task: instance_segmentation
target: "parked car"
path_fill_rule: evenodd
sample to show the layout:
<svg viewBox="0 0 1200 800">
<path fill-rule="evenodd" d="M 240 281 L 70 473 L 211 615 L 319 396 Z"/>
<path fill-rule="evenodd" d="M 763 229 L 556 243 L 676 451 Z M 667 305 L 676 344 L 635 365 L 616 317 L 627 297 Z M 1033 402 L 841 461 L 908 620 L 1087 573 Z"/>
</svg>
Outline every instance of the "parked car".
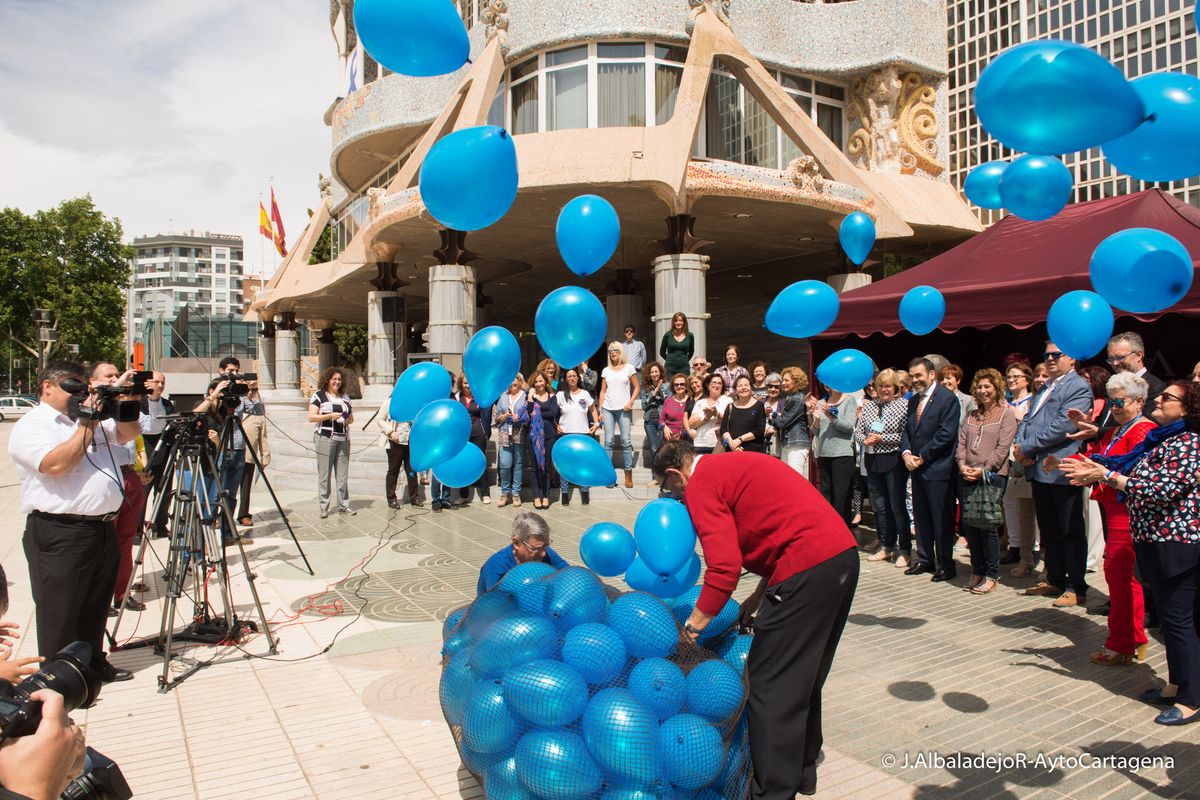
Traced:
<svg viewBox="0 0 1200 800">
<path fill-rule="evenodd" d="M 11 419 L 16 419 L 36 407 L 37 402 L 30 398 L 24 396 L 10 395 L 8 396 L 0 396 L 0 421 Z"/>
</svg>

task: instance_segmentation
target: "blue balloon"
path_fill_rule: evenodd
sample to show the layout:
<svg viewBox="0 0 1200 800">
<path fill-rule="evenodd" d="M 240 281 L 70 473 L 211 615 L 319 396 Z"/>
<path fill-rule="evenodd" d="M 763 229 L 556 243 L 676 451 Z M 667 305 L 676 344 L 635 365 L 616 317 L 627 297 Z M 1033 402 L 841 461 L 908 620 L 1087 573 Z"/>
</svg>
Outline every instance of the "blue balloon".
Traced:
<svg viewBox="0 0 1200 800">
<path fill-rule="evenodd" d="M 1014 150 L 1042 154 L 1059 154 L 1082 150 L 1110 141 L 1135 129 L 1145 117 L 1143 103 L 1120 70 L 1092 50 L 1066 41 L 1038 40 L 1011 47 L 990 62 L 980 75 L 975 90 L 975 111 L 982 125 L 993 137 Z"/>
<path fill-rule="evenodd" d="M 909 290 L 900 301 L 899 310 L 899 317 L 905 328 L 916 335 L 925 335 L 936 329 L 944 318 L 946 307 L 945 297 L 934 287 L 923 285 Z"/>
<path fill-rule="evenodd" d="M 635 520 L 634 533 L 640 558 L 651 571 L 660 576 L 673 576 L 685 567 L 695 550 L 696 534 L 686 508 L 681 502 L 668 498 L 660 498 L 651 501 L 644 506 Z"/>
<path fill-rule="evenodd" d="M 575 286 L 564 286 L 552 291 L 541 301 L 535 314 L 535 330 L 539 344 L 549 357 L 558 364 L 577 365 L 587 360 L 603 346 L 607 329 L 607 317 L 602 303 L 589 290 Z"/>
<path fill-rule="evenodd" d="M 480 406 L 491 406 L 507 391 L 519 372 L 521 355 L 519 346 L 514 336 L 505 327 L 491 326 L 478 331 L 470 340 L 463 355 L 463 369 L 475 399 Z"/>
<path fill-rule="evenodd" d="M 1107 237 L 1093 252 L 1090 267 L 1091 281 L 1094 289 L 1112 306 L 1135 313 L 1153 313 L 1163 311 L 1181 301 L 1191 288 L 1194 270 L 1191 257 L 1186 248 L 1175 238 L 1161 231 L 1148 228 L 1130 228 Z"/>
<path fill-rule="evenodd" d="M 585 533 L 580 543 L 580 554 L 585 564 L 597 574 L 607 577 L 612 577 L 623 573 L 633 561 L 636 555 L 636 544 L 631 533 L 623 526 L 610 522 L 601 522 L 590 527 Z"/>
<path fill-rule="evenodd" d="M 562 661 L 576 668 L 589 684 L 598 685 L 609 683 L 617 679 L 626 667 L 627 651 L 623 640 L 610 626 L 599 623 L 583 623 L 569 630 L 563 639 L 562 650 Z"/>
<path fill-rule="evenodd" d="M 1104 349 L 1113 332 L 1114 318 L 1111 306 L 1098 294 L 1083 290 L 1075 290 L 1062 295 L 1052 304 L 1047 317 L 1047 329 L 1051 340 L 1066 354 L 1077 360 L 1086 360 Z"/>
<path fill-rule="evenodd" d="M 390 398 L 388 415 L 394 421 L 412 421 L 423 407 L 436 400 L 448 398 L 451 392 L 452 382 L 449 372 L 440 364 L 432 362 L 421 362 L 406 369 L 397 380 Z"/>
<path fill-rule="evenodd" d="M 687 693 L 686 678 L 678 666 L 674 663 L 663 658 L 648 658 L 638 663 L 630 673 L 628 687 L 633 696 L 661 721 L 678 714 L 686 701 Z"/>
<path fill-rule="evenodd" d="M 664 657 L 674 652 L 679 641 L 679 628 L 674 618 L 662 601 L 651 595 L 639 592 L 631 592 L 623 595 L 613 602 L 609 610 L 608 623 L 624 640 L 628 653 L 635 658 Z"/>
<path fill-rule="evenodd" d="M 479 596 L 468 608 L 462 627 L 467 631 L 473 640 L 477 641 L 494 623 L 503 618 L 517 614 L 520 610 L 512 595 L 508 591 L 494 590 Z"/>
<path fill-rule="evenodd" d="M 453 655 L 471 646 L 472 642 L 469 634 L 464 630 L 453 633 L 444 640 L 441 652 L 442 656 Z"/>
<path fill-rule="evenodd" d="M 724 723 L 741 709 L 746 695 L 742 674 L 723 660 L 712 659 L 696 665 L 687 675 L 687 706 L 689 711 L 703 717 L 716 724 Z"/>
<path fill-rule="evenodd" d="M 467 605 L 454 610 L 448 615 L 443 624 L 443 639 L 447 638 L 459 625 L 463 620 L 471 606 Z"/>
<path fill-rule="evenodd" d="M 555 468 L 563 480 L 580 487 L 607 486 L 616 483 L 616 474 L 610 456 L 596 439 L 582 434 L 568 434 L 558 438 L 551 451 L 551 458 Z"/>
<path fill-rule="evenodd" d="M 411 466 L 413 470 L 420 472 L 448 461 L 460 453 L 469 442 L 471 424 L 469 415 L 464 404 L 452 399 L 441 399 L 429 403 L 418 413 L 411 426 L 410 439 Z"/>
<path fill-rule="evenodd" d="M 721 735 L 713 725 L 698 715 L 684 713 L 675 715 L 661 724 L 657 738 L 657 748 L 666 775 L 672 784 L 686 790 L 695 791 L 711 783 L 719 774 L 724 763 L 725 749 Z"/>
<path fill-rule="evenodd" d="M 516 744 L 526 726 L 513 712 L 505 697 L 504 690 L 499 680 L 480 681 L 471 691 L 464 706 L 464 720 L 462 726 L 463 744 L 477 753 L 483 754 L 506 753 Z"/>
<path fill-rule="evenodd" d="M 1070 200 L 1073 184 L 1073 178 L 1068 168 L 1059 160 L 1049 156 L 1027 155 L 1014 160 L 1000 180 L 1000 189 L 1005 208 L 1023 219 L 1037 221 L 1048 219 L 1058 213 Z"/>
<path fill-rule="evenodd" d="M 970 201 L 981 208 L 988 209 L 1003 209 L 1003 201 L 1000 195 L 1000 180 L 1008 166 L 1008 161 L 991 161 L 978 166 L 969 173 L 963 185 L 964 192 Z"/>
<path fill-rule="evenodd" d="M 590 275 L 602 267 L 614 254 L 620 239 L 620 222 L 616 211 L 608 201 L 598 196 L 589 194 L 576 197 L 564 206 L 557 220 L 556 235 L 559 250 L 569 269 L 580 276 Z"/>
<path fill-rule="evenodd" d="M 459 753 L 463 763 L 472 774 L 482 777 L 495 765 L 503 761 L 508 756 L 508 752 L 480 753 L 462 743 L 459 748 Z"/>
<path fill-rule="evenodd" d="M 874 367 L 869 357 L 857 349 L 850 348 L 837 351 L 826 358 L 816 369 L 816 377 L 825 385 L 840 392 L 849 393 L 860 390 L 870 382 L 874 373 Z"/>
<path fill-rule="evenodd" d="M 651 571 L 640 558 L 636 559 L 624 576 L 626 583 L 635 590 L 648 592 L 666 600 L 676 598 L 695 586 L 701 570 L 700 557 L 694 553 L 684 567 L 671 576 L 660 576 Z"/>
<path fill-rule="evenodd" d="M 536 798 L 521 785 L 517 776 L 515 757 L 511 756 L 488 767 L 484 775 L 484 784 L 487 800 L 536 800 Z"/>
<path fill-rule="evenodd" d="M 604 622 L 608 608 L 608 597 L 603 585 L 593 572 L 584 567 L 572 566 L 564 568 L 548 581 L 544 602 L 544 612 L 559 630 L 564 632 L 580 624 L 588 622 Z"/>
<path fill-rule="evenodd" d="M 628 689 L 608 688 L 600 691 L 588 702 L 581 726 L 584 739 L 590 753 L 609 778 L 622 782 L 651 783 L 661 774 L 655 744 L 659 721 Z"/>
<path fill-rule="evenodd" d="M 454 131 L 437 141 L 426 156 L 420 169 L 419 184 L 420 196 L 430 214 L 446 228 L 462 231 L 473 231 L 488 227 L 502 218 L 513 204 L 518 192 L 518 171 L 516 150 L 511 137 L 503 128 L 487 125 Z"/>
<path fill-rule="evenodd" d="M 734 667 L 739 673 L 744 672 L 750 649 L 753 642 L 753 634 L 738 634 L 730 637 L 719 650 L 719 654 L 724 661 Z"/>
<path fill-rule="evenodd" d="M 454 4 L 445 0 L 406 0 L 402 4 L 391 0 L 356 0 L 353 12 L 354 23 L 359 39 L 370 56 L 393 72 L 416 77 L 436 76 L 455 72 L 468 62 L 470 45 L 465 25 Z"/>
<path fill-rule="evenodd" d="M 502 680 L 505 700 L 511 710 L 535 725 L 543 727 L 555 727 L 569 725 L 581 716 L 588 702 L 588 689 L 585 680 L 575 668 L 560 661 L 548 660 L 536 660 L 518 666 L 508 672 Z"/>
<path fill-rule="evenodd" d="M 792 284 L 779 292 L 770 305 L 765 316 L 765 325 L 773 333 L 792 338 L 808 338 L 820 334 L 833 324 L 838 314 L 840 303 L 837 293 L 829 284 L 814 280 L 804 280 Z"/>
<path fill-rule="evenodd" d="M 540 617 L 523 615 L 501 619 L 491 626 L 470 651 L 469 664 L 476 673 L 485 678 L 500 678 L 515 666 L 535 660 L 554 658 L 558 655 L 559 641 L 558 633 L 549 621 Z"/>
<path fill-rule="evenodd" d="M 469 666 L 469 653 L 465 651 L 454 654 L 443 669 L 439 685 L 439 697 L 442 710 L 449 724 L 455 726 L 461 726 L 463 722 L 464 709 L 467 697 L 476 684 L 480 681 L 480 676 Z"/>
<path fill-rule="evenodd" d="M 842 248 L 852 263 L 859 265 L 863 264 L 867 258 L 876 240 L 876 231 L 874 223 L 871 218 L 862 212 L 854 212 L 844 218 L 839 228 L 839 238 Z"/>
<path fill-rule="evenodd" d="M 1134 131 L 1103 144 L 1102 150 L 1108 161 L 1120 171 L 1144 181 L 1153 182 L 1181 180 L 1200 174 L 1200 146 L 1197 142 L 1196 132 L 1200 127 L 1200 78 L 1180 73 L 1158 73 L 1144 76 L 1133 81 L 1132 86 L 1145 106 L 1146 118 Z"/>
<path fill-rule="evenodd" d="M 590 755 L 582 738 L 577 734 L 561 730 L 534 730 L 523 736 L 517 744 L 515 753 L 517 776 L 523 786 L 543 800 L 578 800 L 599 792 L 603 782 L 603 774 Z"/>
<path fill-rule="evenodd" d="M 484 473 L 487 463 L 487 458 L 477 445 L 469 443 L 454 457 L 435 466 L 433 470 L 434 477 L 447 487 L 454 488 L 460 488 L 474 485 Z"/>
<path fill-rule="evenodd" d="M 548 583 L 545 579 L 558 572 L 552 565 L 542 561 L 532 561 L 518 565 L 510 570 L 498 584 L 499 588 L 511 592 L 522 610 L 534 614 L 541 614 L 544 602 L 545 593 Z"/>
<path fill-rule="evenodd" d="M 719 613 L 705 627 L 699 636 L 698 641 L 702 643 L 714 641 L 723 635 L 737 622 L 740 606 L 737 601 L 729 598 Z M 686 622 L 699 599 L 703 587 L 694 586 L 686 592 L 677 597 L 672 604 L 672 610 L 676 618 L 682 625 Z"/>
</svg>

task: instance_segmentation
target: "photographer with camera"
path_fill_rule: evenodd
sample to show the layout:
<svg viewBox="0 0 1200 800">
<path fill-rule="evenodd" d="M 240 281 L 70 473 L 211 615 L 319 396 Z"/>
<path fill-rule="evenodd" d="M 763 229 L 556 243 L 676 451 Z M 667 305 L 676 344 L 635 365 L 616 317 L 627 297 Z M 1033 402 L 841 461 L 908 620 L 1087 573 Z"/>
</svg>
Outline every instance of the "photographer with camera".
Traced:
<svg viewBox="0 0 1200 800">
<path fill-rule="evenodd" d="M 34 734 L 10 739 L 0 745 L 0 800 L 57 800 L 73 779 L 84 771 L 86 752 L 84 733 L 66 713 L 63 696 L 46 688 L 32 693 L 31 698 L 41 702 L 41 721 Z"/>
<path fill-rule="evenodd" d="M 91 647 L 91 667 L 106 681 L 132 679 L 132 673 L 109 664 L 102 648 L 108 603 L 117 574 L 118 560 L 114 522 L 123 500 L 123 485 L 116 451 L 136 439 L 140 431 L 137 419 L 119 422 L 111 418 L 113 391 L 87 391 L 83 366 L 70 362 L 51 362 L 38 374 L 40 404 L 15 423 L 9 441 L 9 454 L 22 480 L 22 510 L 28 514 L 23 542 L 35 606 L 39 654 L 49 657 L 71 642 L 82 641 Z M 134 373 L 126 372 L 107 390 L 129 388 Z"/>
<path fill-rule="evenodd" d="M 209 513 L 214 519 L 220 519 L 223 543 L 227 545 L 233 544 L 233 534 L 219 504 L 218 496 L 222 492 L 226 494 L 231 515 L 235 509 L 246 463 L 245 441 L 239 426 L 235 424 L 222 445 L 220 436 L 229 417 L 241 417 L 247 388 L 240 374 L 240 362 L 235 357 L 229 356 L 221 360 L 219 376 L 209 384 L 207 397 L 193 410 L 207 415 L 209 441 L 214 447 L 221 446 L 221 452 L 217 453 L 215 460 L 219 475 L 217 480 L 207 480 L 207 490 Z"/>
<path fill-rule="evenodd" d="M 166 425 L 165 417 L 176 414 L 176 409 L 172 400 L 165 395 L 165 375 L 159 371 L 153 371 L 151 380 L 146 382 L 148 393 L 141 401 L 141 414 L 139 418 L 145 450 L 148 462 L 152 463 L 153 455 Z M 151 469 L 151 480 L 156 498 L 163 495 L 169 495 L 173 489 L 173 476 L 159 467 L 158 470 Z M 166 535 L 170 504 L 165 502 L 160 505 L 157 517 L 151 521 L 155 535 L 161 536 Z M 148 501 L 147 505 L 154 505 Z"/>
</svg>

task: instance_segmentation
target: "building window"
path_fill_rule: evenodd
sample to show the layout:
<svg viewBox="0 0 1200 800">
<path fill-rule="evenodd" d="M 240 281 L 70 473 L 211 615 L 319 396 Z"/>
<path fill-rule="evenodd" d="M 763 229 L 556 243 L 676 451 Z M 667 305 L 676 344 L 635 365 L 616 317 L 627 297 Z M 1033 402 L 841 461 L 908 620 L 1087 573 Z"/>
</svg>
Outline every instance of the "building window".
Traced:
<svg viewBox="0 0 1200 800">
<path fill-rule="evenodd" d="M 588 127 L 588 46 L 581 46 L 545 53 L 546 110 L 545 130 L 562 130 Z"/>
<path fill-rule="evenodd" d="M 597 65 L 598 127 L 644 127 L 646 123 L 646 45 L 642 43 L 631 44 L 625 43 L 611 44 L 600 42 L 597 46 Z"/>
</svg>

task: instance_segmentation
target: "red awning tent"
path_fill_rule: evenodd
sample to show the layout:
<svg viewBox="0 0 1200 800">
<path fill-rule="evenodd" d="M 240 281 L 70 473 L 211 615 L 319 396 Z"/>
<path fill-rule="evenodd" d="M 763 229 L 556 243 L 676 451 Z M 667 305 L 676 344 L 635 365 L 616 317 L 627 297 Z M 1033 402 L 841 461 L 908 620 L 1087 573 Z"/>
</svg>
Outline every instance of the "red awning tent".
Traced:
<svg viewBox="0 0 1200 800">
<path fill-rule="evenodd" d="M 880 335 L 891 337 L 904 332 L 898 314 L 899 302 L 908 290 L 921 285 L 931 285 L 943 293 L 948 309 L 939 330 L 951 334 L 970 327 L 982 331 L 1005 325 L 1020 330 L 1043 324 L 1052 303 L 1067 290 L 1090 289 L 1089 266 L 1094 248 L 1109 235 L 1134 227 L 1154 228 L 1176 237 L 1193 256 L 1193 270 L 1200 262 L 1200 210 L 1156 189 L 1068 206 L 1056 216 L 1043 222 L 1030 222 L 1010 215 L 966 242 L 922 264 L 881 281 L 843 294 L 838 320 L 818 338 L 823 340 Z M 1200 317 L 1200 281 L 1194 281 L 1188 296 L 1165 313 Z M 1200 352 L 1200 337 L 1193 337 L 1190 346 Z M 1161 315 L 1136 316 L 1145 323 Z M 1123 312 L 1117 310 L 1119 330 Z M 827 351 L 827 340 L 819 349 Z"/>
</svg>

